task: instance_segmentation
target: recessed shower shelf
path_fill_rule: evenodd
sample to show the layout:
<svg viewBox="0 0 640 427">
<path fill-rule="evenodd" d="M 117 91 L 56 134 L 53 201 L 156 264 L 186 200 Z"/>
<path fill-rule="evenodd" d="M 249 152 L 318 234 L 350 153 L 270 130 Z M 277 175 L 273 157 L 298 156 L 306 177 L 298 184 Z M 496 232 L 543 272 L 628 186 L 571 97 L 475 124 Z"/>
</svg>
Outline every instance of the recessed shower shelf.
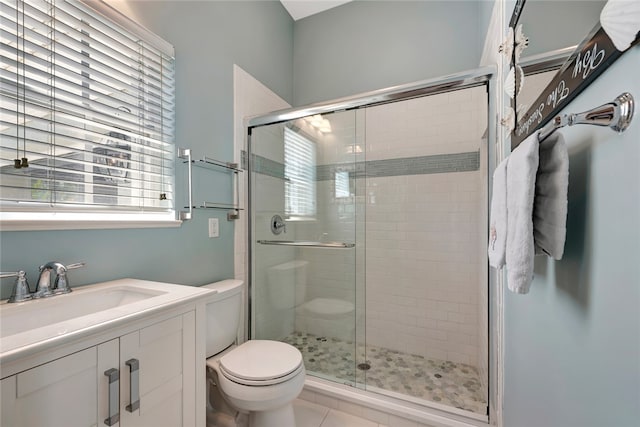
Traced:
<svg viewBox="0 0 640 427">
<path fill-rule="evenodd" d="M 225 162 L 213 159 L 206 156 L 199 160 L 192 160 L 191 149 L 178 148 L 178 157 L 188 164 L 188 193 L 189 195 L 188 206 L 184 206 L 187 211 L 180 211 L 179 216 L 179 220 L 191 220 L 194 209 L 217 209 L 228 210 L 227 217 L 228 221 L 239 219 L 239 211 L 244 210 L 236 203 L 224 203 L 204 201 L 199 205 L 194 205 L 193 200 L 193 183 L 192 168 L 194 165 L 202 168 L 220 170 L 233 173 L 235 178 L 235 201 L 239 200 L 239 186 L 238 179 L 239 173 L 244 171 L 238 168 L 238 163 Z"/>
</svg>

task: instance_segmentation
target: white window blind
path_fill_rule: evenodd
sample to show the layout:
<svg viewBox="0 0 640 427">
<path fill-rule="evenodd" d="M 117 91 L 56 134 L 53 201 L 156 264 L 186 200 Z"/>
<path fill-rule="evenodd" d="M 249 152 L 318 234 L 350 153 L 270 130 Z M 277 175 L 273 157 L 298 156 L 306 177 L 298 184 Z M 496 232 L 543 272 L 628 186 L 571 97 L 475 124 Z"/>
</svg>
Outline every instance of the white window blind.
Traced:
<svg viewBox="0 0 640 427">
<path fill-rule="evenodd" d="M 285 214 L 290 217 L 310 218 L 316 216 L 316 150 L 315 143 L 302 135 L 288 128 L 284 128 L 284 172 L 286 180 L 285 183 Z"/>
<path fill-rule="evenodd" d="M 172 47 L 156 38 L 149 41 L 140 36 L 147 30 L 130 31 L 137 26 L 120 15 L 123 26 L 78 0 L 2 0 L 0 7 L 1 30 L 0 69 L 1 114 L 0 119 L 0 202 L 3 211 L 105 213 L 116 215 L 124 213 L 172 214 L 174 207 L 174 56 Z"/>
</svg>

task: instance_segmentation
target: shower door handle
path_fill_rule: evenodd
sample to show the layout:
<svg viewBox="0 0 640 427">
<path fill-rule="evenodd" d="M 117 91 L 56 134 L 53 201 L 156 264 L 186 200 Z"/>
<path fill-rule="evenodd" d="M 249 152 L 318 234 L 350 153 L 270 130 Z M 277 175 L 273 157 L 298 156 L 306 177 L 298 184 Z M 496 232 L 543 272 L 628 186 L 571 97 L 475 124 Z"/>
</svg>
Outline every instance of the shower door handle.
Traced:
<svg viewBox="0 0 640 427">
<path fill-rule="evenodd" d="M 303 241 L 291 241 L 269 240 L 258 240 L 257 243 L 267 245 L 291 246 L 302 247 L 329 248 L 339 249 L 354 248 L 356 243 L 332 242 L 325 242 Z"/>
</svg>

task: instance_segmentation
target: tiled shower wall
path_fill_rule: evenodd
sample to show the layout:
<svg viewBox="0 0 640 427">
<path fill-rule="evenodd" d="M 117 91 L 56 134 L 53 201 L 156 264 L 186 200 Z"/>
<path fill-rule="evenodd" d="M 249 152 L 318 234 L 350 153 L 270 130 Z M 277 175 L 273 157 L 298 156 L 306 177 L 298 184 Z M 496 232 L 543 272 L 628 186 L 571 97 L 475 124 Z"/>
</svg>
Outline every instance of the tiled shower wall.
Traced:
<svg viewBox="0 0 640 427">
<path fill-rule="evenodd" d="M 360 342 L 427 357 L 465 363 L 483 368 L 487 362 L 486 238 L 486 150 L 487 96 L 484 86 L 357 110 L 325 115 L 331 121 L 332 133 L 315 135 L 318 151 L 317 185 L 318 211 L 315 220 L 289 221 L 286 240 L 316 240 L 356 242 L 356 247 L 350 250 L 273 248 L 263 252 L 264 268 L 295 259 L 307 261 L 304 301 L 329 298 L 353 303 L 356 310 L 336 323 L 343 332 L 356 325 L 351 335 Z M 264 223 L 284 205 L 281 194 L 270 194 L 282 190 L 282 181 L 262 173 L 259 182 L 262 202 L 256 220 Z M 291 329 L 291 309 L 286 314 L 274 312 L 259 322 L 267 337 L 275 338 Z M 348 171 L 352 180 L 351 195 L 343 198 L 335 197 L 335 171 Z M 297 309 L 294 328 L 304 333 L 305 323 Z M 281 128 L 272 141 L 282 141 Z M 305 128 L 301 119 L 296 125 Z M 269 238 L 268 234 L 255 238 Z M 312 129 L 301 129 L 310 134 Z"/>
<path fill-rule="evenodd" d="M 487 121 L 486 88 L 469 89 L 326 116 L 332 123 L 333 133 L 320 137 L 318 147 L 318 216 L 315 222 L 297 224 L 297 237 L 310 240 L 357 241 L 355 251 L 319 250 L 299 250 L 297 257 L 309 261 L 307 298 L 334 298 L 353 302 L 357 308 L 352 318 L 357 324 L 358 341 L 373 345 L 428 357 L 480 366 L 486 365 L 486 281 L 483 277 L 486 257 L 480 248 L 485 244 L 486 214 L 486 166 L 482 171 L 480 157 L 487 152 L 481 144 Z M 348 170 L 354 183 L 351 198 L 335 198 L 335 171 Z"/>
<path fill-rule="evenodd" d="M 482 198 L 487 185 L 486 174 L 480 170 L 481 141 L 487 126 L 487 96 L 485 87 L 473 88 L 369 108 L 366 119 L 367 162 L 386 159 L 437 156 L 439 167 L 423 163 L 423 170 L 406 162 L 405 171 L 399 165 L 393 175 L 367 179 L 366 236 L 366 309 L 367 343 L 427 357 L 465 363 L 476 366 L 488 349 L 480 347 L 482 331 L 488 326 L 479 323 L 482 311 L 486 311 L 486 299 L 481 299 L 481 285 L 486 283 L 482 276 L 482 263 L 486 263 L 486 256 L 478 248 L 483 244 L 485 224 L 481 223 L 486 211 L 486 198 Z"/>
</svg>

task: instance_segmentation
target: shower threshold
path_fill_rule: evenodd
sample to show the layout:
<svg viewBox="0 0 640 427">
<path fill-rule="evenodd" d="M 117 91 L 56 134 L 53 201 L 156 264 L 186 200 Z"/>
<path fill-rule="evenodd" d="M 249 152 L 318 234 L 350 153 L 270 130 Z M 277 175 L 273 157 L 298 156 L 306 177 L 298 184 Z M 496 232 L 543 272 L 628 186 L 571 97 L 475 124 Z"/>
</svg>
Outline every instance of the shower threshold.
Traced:
<svg viewBox="0 0 640 427">
<path fill-rule="evenodd" d="M 330 338 L 320 337 L 301 332 L 295 332 L 282 340 L 300 349 L 306 369 L 309 374 L 382 394 L 388 392 L 394 396 L 406 396 L 407 400 L 414 402 L 422 400 L 482 415 L 487 414 L 487 403 L 477 369 L 469 365 L 427 358 L 374 346 L 355 345 L 351 342 Z"/>
</svg>

